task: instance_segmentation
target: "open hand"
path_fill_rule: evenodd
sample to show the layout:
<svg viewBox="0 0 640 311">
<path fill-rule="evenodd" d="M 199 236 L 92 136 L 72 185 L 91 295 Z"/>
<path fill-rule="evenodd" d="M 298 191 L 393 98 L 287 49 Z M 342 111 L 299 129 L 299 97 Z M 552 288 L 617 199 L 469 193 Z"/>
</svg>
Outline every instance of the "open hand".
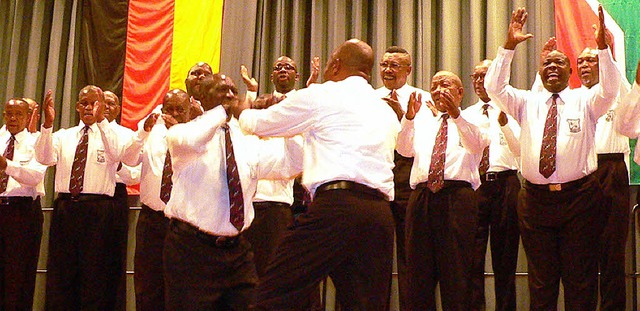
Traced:
<svg viewBox="0 0 640 311">
<path fill-rule="evenodd" d="M 259 84 L 258 83 L 255 79 L 256 78 L 250 78 L 248 73 L 248 69 L 243 65 L 241 65 L 241 67 L 240 71 L 243 82 L 246 86 L 248 91 L 257 92 Z"/>
<path fill-rule="evenodd" d="M 528 14 L 525 8 L 522 7 L 517 9 L 512 12 L 512 17 L 509 25 L 507 39 L 504 46 L 505 49 L 513 50 L 518 44 L 527 40 L 533 37 L 533 34 L 523 32 L 523 27 L 526 22 Z"/>
<path fill-rule="evenodd" d="M 52 90 L 49 89 L 46 94 L 45 96 L 44 105 L 44 114 L 45 116 L 43 124 L 44 128 L 51 128 L 55 119 L 55 115 L 56 113 L 55 111 Z"/>
<path fill-rule="evenodd" d="M 319 76 L 320 66 L 320 60 L 318 56 L 314 56 L 311 62 L 311 74 L 309 78 L 306 83 L 307 87 L 312 84 L 317 82 L 318 76 Z"/>
</svg>

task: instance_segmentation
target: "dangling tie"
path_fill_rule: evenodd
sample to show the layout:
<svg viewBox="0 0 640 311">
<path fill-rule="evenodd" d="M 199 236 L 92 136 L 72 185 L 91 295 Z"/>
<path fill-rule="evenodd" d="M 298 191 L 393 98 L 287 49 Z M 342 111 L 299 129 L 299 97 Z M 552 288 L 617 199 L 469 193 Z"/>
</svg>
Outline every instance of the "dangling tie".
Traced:
<svg viewBox="0 0 640 311">
<path fill-rule="evenodd" d="M 7 160 L 13 160 L 14 152 L 15 136 L 11 135 L 10 139 L 8 140 L 8 144 L 3 155 Z M 0 175 L 0 193 L 4 193 L 6 190 L 9 177 L 9 174 L 8 176 L 4 170 Z"/>
<path fill-rule="evenodd" d="M 171 193 L 172 187 L 172 174 L 173 174 L 171 162 L 171 157 L 168 149 L 167 151 L 164 164 L 161 182 L 160 194 L 160 198 L 165 204 L 169 201 Z"/>
<path fill-rule="evenodd" d="M 446 156 L 447 136 L 448 129 L 447 120 L 449 116 L 448 114 L 443 114 L 441 124 L 438 132 L 436 138 L 432 153 L 427 183 L 427 187 L 434 193 L 438 192 L 444 185 L 444 172 Z"/>
<path fill-rule="evenodd" d="M 483 150 L 482 158 L 480 163 L 479 166 L 479 174 L 482 175 L 486 174 L 488 170 L 490 165 L 489 160 L 489 146 L 486 146 Z M 481 109 L 483 109 L 482 114 L 489 118 L 488 112 L 488 108 L 491 106 L 488 104 L 484 104 Z"/>
<path fill-rule="evenodd" d="M 227 179 L 229 192 L 230 212 L 230 221 L 239 232 L 244 227 L 244 205 L 243 194 L 239 174 L 237 168 L 237 164 L 235 159 L 232 141 L 231 142 L 230 130 L 227 124 L 223 126 L 225 133 L 225 145 L 226 157 Z"/>
<path fill-rule="evenodd" d="M 556 154 L 557 132 L 557 102 L 558 94 L 553 94 L 552 98 L 552 102 L 547 114 L 541 147 L 539 167 L 539 172 L 546 178 L 550 177 L 556 169 Z"/>
<path fill-rule="evenodd" d="M 82 192 L 83 188 L 83 182 L 86 163 L 87 158 L 88 144 L 88 134 L 89 126 L 85 126 L 80 140 L 76 148 L 74 160 L 72 165 L 71 176 L 69 186 L 69 190 L 72 196 L 76 197 Z"/>
</svg>

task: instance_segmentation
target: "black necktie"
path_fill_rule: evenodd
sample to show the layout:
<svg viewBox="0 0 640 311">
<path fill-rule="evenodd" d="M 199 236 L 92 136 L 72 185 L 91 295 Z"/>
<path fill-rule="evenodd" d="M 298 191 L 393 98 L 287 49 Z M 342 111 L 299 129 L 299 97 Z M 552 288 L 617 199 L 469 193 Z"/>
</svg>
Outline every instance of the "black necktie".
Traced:
<svg viewBox="0 0 640 311">
<path fill-rule="evenodd" d="M 160 197 L 165 204 L 169 201 L 171 193 L 172 187 L 172 174 L 171 157 L 168 149 L 167 151 L 164 164 L 161 182 Z"/>
<path fill-rule="evenodd" d="M 488 170 L 490 165 L 489 160 L 489 146 L 488 146 L 483 149 L 483 153 L 481 161 L 479 167 L 479 174 L 481 175 L 485 174 Z M 484 104 L 481 109 L 483 109 L 482 114 L 489 118 L 488 112 L 489 104 Z"/>
</svg>

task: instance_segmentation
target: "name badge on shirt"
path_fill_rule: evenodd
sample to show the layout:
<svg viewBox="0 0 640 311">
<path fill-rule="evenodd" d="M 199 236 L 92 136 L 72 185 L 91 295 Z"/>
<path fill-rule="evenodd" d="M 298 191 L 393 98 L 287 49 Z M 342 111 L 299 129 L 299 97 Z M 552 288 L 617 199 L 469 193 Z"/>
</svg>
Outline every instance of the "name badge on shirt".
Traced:
<svg viewBox="0 0 640 311">
<path fill-rule="evenodd" d="M 103 150 L 97 150 L 96 157 L 97 157 L 96 159 L 98 163 L 106 163 L 105 151 Z"/>
<path fill-rule="evenodd" d="M 569 127 L 570 133 L 578 133 L 581 131 L 580 120 L 581 119 L 567 119 L 567 120 Z"/>
</svg>

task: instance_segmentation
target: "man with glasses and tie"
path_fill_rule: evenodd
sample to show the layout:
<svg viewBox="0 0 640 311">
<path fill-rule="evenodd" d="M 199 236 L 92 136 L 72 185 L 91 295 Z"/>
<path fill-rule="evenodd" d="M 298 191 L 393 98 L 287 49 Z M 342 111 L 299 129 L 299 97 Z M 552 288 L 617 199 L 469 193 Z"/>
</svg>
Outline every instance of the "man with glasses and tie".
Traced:
<svg viewBox="0 0 640 311">
<path fill-rule="evenodd" d="M 23 99 L 16 98 L 5 102 L 3 114 L 6 131 L 0 132 L 0 202 L 0 310 L 31 310 L 33 306 L 33 297 L 35 286 L 36 272 L 42 232 L 43 215 L 40 204 L 40 197 L 44 195 L 43 179 L 46 167 L 37 162 L 34 155 L 35 138 L 27 129 L 30 116 L 29 104 Z"/>
<path fill-rule="evenodd" d="M 406 310 L 405 306 L 406 296 L 406 264 L 404 246 L 405 248 L 405 221 L 407 204 L 411 191 L 409 184 L 409 176 L 413 162 L 413 158 L 404 157 L 397 152 L 394 152 L 394 161 L 395 165 L 393 171 L 394 177 L 395 197 L 391 204 L 391 209 L 395 224 L 396 238 L 396 258 L 398 278 L 399 300 L 399 305 L 401 310 Z M 420 93 L 424 102 L 431 101 L 429 93 L 421 89 L 412 86 L 407 83 L 407 79 L 412 70 L 410 54 L 403 48 L 396 46 L 392 46 L 386 49 L 379 64 L 379 71 L 383 84 L 380 88 L 376 89 L 376 93 L 382 98 L 390 98 L 397 100 L 403 112 L 406 112 L 410 94 L 414 92 Z"/>
<path fill-rule="evenodd" d="M 439 283 L 444 310 L 470 310 L 471 273 L 478 213 L 475 189 L 480 185 L 478 166 L 484 149 L 489 143 L 489 139 L 481 129 L 465 120 L 460 114 L 460 105 L 464 93 L 462 83 L 458 76 L 448 71 L 440 71 L 433 76 L 431 83 L 431 93 L 436 111 L 435 117 L 430 109 L 421 109 L 422 101 L 419 94 L 414 93 L 410 96 L 406 114 L 401 121 L 402 129 L 398 137 L 397 151 L 405 157 L 415 157 L 411 172 L 410 185 L 413 190 L 408 202 L 406 221 L 407 303 L 408 310 L 435 310 L 435 287 Z"/>
<path fill-rule="evenodd" d="M 600 202 L 603 194 L 599 182 L 593 173 L 597 170 L 596 148 L 594 140 L 597 120 L 610 108 L 618 93 L 621 78 L 605 40 L 604 13 L 599 7 L 599 24 L 596 31 L 597 54 L 599 59 L 599 83 L 588 90 L 567 88 L 571 71 L 568 56 L 557 50 L 549 52 L 543 60 L 539 70 L 544 90 L 537 92 L 515 89 L 509 85 L 511 63 L 516 45 L 534 36 L 522 31 L 528 15 L 524 7 L 513 11 L 505 45 L 498 49 L 498 54 L 487 72 L 485 86 L 490 97 L 504 111 L 514 117 L 521 126 L 521 170 L 525 180 L 518 208 L 518 214 L 521 234 L 528 261 L 530 304 L 532 310 L 556 309 L 560 279 L 563 283 L 565 308 L 572 310 L 596 310 L 598 286 L 597 280 L 599 240 L 604 224 Z"/>
<path fill-rule="evenodd" d="M 253 201 L 258 178 L 288 178 L 300 172 L 299 160 L 302 156 L 301 145 L 281 143 L 276 146 L 265 146 L 271 142 L 261 141 L 256 136 L 245 136 L 229 112 L 231 106 L 237 104 L 237 88 L 229 77 L 220 73 L 212 74 L 209 64 L 199 63 L 192 67 L 185 83 L 189 92 L 200 101 L 205 111 L 203 115 L 189 122 L 174 125 L 167 131 L 167 143 L 172 162 L 173 186 L 164 214 L 171 219 L 163 251 L 165 280 L 166 308 L 170 310 L 248 310 L 255 302 L 254 289 L 258 281 L 250 245 L 243 233 L 251 224 L 254 218 Z"/>
<path fill-rule="evenodd" d="M 104 115 L 105 99 L 102 90 L 98 87 L 90 85 L 81 89 L 75 106 L 80 118 L 79 125 L 52 133 L 55 116 L 55 111 L 51 90 L 47 93 L 44 105 L 45 116 L 40 135 L 35 143 L 36 159 L 41 163 L 48 166 L 56 165 L 55 190 L 58 194 L 55 201 L 51 223 L 47 269 L 46 306 L 47 310 L 73 310 L 88 309 L 111 310 L 115 308 L 116 298 L 117 280 L 112 276 L 120 273 L 119 267 L 112 264 L 120 259 L 121 253 L 114 245 L 113 222 L 120 219 L 115 215 L 113 198 L 116 181 L 116 172 L 122 156 L 122 144 Z"/>
</svg>

